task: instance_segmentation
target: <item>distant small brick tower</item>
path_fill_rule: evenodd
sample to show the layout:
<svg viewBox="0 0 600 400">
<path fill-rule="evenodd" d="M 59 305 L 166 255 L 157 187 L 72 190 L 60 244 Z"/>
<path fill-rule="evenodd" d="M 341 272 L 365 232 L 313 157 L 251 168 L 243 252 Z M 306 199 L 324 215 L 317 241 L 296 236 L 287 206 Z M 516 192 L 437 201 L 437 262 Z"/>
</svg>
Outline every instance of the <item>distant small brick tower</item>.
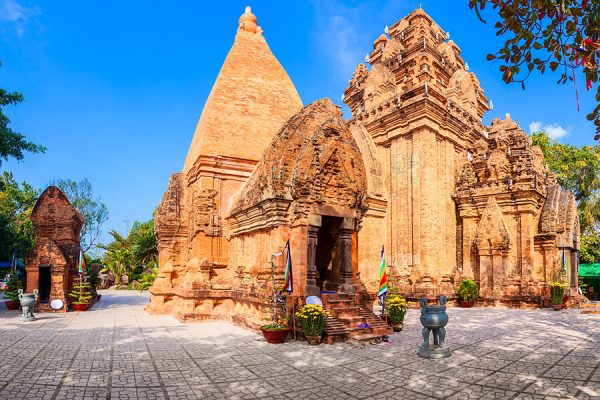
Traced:
<svg viewBox="0 0 600 400">
<path fill-rule="evenodd" d="M 84 221 L 82 216 L 71 204 L 61 190 L 54 186 L 50 186 L 42 194 L 36 203 L 32 212 L 31 218 L 35 231 L 36 243 L 26 262 L 27 282 L 26 289 L 28 293 L 39 289 L 40 302 L 39 311 L 52 311 L 48 304 L 53 300 L 58 299 L 63 301 L 64 305 L 60 312 L 66 312 L 68 301 L 67 296 L 77 270 L 78 257 L 80 245 L 80 232 Z"/>
</svg>

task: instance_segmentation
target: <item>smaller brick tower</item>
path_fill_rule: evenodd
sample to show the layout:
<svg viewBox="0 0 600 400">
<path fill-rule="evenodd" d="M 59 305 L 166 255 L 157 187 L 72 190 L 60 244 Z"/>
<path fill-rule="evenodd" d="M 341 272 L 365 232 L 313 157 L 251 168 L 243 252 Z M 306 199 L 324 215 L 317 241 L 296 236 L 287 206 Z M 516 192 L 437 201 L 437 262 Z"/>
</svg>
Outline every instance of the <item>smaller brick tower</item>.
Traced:
<svg viewBox="0 0 600 400">
<path fill-rule="evenodd" d="M 80 244 L 80 232 L 84 221 L 82 216 L 71 204 L 61 190 L 54 186 L 50 186 L 42 194 L 34 206 L 31 217 L 35 232 L 36 241 L 35 246 L 27 259 L 26 268 L 27 278 L 26 291 L 30 293 L 37 289 L 40 297 L 39 311 L 53 311 L 49 305 L 51 301 L 57 299 L 62 300 L 64 305 L 58 312 L 66 312 L 68 301 L 67 293 L 69 293 L 77 267 Z"/>
</svg>

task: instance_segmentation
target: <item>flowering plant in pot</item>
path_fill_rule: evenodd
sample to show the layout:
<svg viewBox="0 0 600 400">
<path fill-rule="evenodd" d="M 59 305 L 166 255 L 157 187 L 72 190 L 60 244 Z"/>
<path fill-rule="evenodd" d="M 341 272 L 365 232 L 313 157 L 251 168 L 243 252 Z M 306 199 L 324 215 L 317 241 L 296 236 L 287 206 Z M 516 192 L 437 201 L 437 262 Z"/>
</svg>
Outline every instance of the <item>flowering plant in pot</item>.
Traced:
<svg viewBox="0 0 600 400">
<path fill-rule="evenodd" d="M 306 337 L 309 344 L 314 345 L 318 345 L 320 342 L 322 333 L 326 324 L 326 320 L 329 315 L 328 311 L 318 304 L 308 304 L 301 307 L 299 311 L 295 314 L 299 322 L 303 332 Z"/>
<path fill-rule="evenodd" d="M 271 256 L 271 273 L 266 283 L 266 287 L 261 288 L 259 292 L 264 292 L 266 297 L 268 298 L 273 311 L 270 324 L 261 326 L 260 329 L 268 343 L 278 344 L 284 342 L 290 331 L 290 327 L 282 322 L 286 322 L 285 313 L 285 304 L 281 296 L 281 292 L 278 288 L 276 284 L 275 274 L 276 266 L 273 260 L 274 256 Z"/>
<path fill-rule="evenodd" d="M 20 305 L 19 296 L 19 289 L 24 289 L 21 280 L 19 279 L 16 271 L 13 271 L 8 278 L 7 285 L 7 289 L 4 294 L 5 299 L 4 301 L 6 306 L 8 310 L 18 310 Z"/>
<path fill-rule="evenodd" d="M 551 304 L 553 309 L 557 311 L 563 308 L 564 293 L 566 286 L 564 283 L 557 281 L 553 281 L 550 286 Z"/>
<path fill-rule="evenodd" d="M 395 332 L 400 332 L 403 327 L 403 321 L 406 314 L 407 309 L 407 305 L 406 301 L 402 296 L 398 295 L 390 296 L 386 302 L 386 306 L 388 314 L 392 327 Z"/>
<path fill-rule="evenodd" d="M 456 291 L 457 296 L 460 298 L 460 305 L 465 308 L 472 307 L 479 295 L 477 283 L 471 279 L 464 279 L 459 285 L 458 289 Z"/>
<path fill-rule="evenodd" d="M 72 286 L 72 291 L 67 295 L 76 300 L 70 303 L 75 311 L 86 311 L 90 305 L 90 301 L 93 297 L 91 293 L 91 287 L 90 283 L 84 280 L 83 274 L 81 274 L 76 282 Z"/>
</svg>

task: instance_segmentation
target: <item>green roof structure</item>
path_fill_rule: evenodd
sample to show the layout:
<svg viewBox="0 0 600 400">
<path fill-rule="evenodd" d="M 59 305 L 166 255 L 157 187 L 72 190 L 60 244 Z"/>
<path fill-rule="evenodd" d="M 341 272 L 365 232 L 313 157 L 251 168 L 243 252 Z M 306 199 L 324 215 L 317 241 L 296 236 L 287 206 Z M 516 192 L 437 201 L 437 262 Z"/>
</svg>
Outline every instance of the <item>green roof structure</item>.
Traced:
<svg viewBox="0 0 600 400">
<path fill-rule="evenodd" d="M 595 277 L 600 278 L 600 263 L 596 263 L 592 264 L 580 264 L 579 267 L 579 276 L 582 277 Z"/>
</svg>

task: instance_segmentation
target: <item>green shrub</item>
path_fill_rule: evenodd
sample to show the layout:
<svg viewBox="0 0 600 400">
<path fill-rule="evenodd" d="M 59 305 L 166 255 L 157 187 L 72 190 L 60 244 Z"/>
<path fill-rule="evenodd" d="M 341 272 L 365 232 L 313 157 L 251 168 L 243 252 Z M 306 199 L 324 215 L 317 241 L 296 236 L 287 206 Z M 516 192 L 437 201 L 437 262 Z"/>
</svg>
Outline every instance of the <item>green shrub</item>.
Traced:
<svg viewBox="0 0 600 400">
<path fill-rule="evenodd" d="M 146 272 L 141 275 L 135 288 L 136 289 L 141 291 L 146 290 L 152 286 L 153 285 L 158 272 L 158 268 L 153 268 L 151 272 Z"/>
<path fill-rule="evenodd" d="M 475 301 L 479 296 L 477 283 L 471 279 L 464 279 L 460 284 L 456 292 L 457 296 L 459 297 L 464 301 L 468 302 Z"/>
<path fill-rule="evenodd" d="M 560 282 L 556 281 L 552 282 L 550 287 L 551 299 L 551 303 L 554 305 L 559 305 L 563 304 L 564 294 L 564 290 L 565 292 L 566 285 Z"/>
</svg>

